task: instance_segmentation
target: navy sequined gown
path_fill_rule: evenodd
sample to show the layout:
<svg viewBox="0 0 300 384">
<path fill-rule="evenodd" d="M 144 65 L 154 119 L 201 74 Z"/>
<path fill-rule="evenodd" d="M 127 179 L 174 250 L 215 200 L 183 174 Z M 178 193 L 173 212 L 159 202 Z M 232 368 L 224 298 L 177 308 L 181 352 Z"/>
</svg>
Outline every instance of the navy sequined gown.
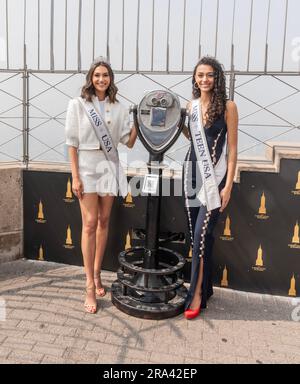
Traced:
<svg viewBox="0 0 300 384">
<path fill-rule="evenodd" d="M 197 160 L 192 140 L 191 145 L 185 160 L 184 171 L 185 206 L 187 214 L 190 232 L 192 249 L 192 263 L 190 288 L 185 303 L 185 310 L 189 307 L 194 296 L 200 269 L 200 260 L 203 256 L 203 275 L 202 292 L 201 309 L 206 308 L 207 300 L 213 295 L 212 276 L 212 269 L 213 265 L 212 258 L 212 250 L 214 241 L 213 232 L 220 214 L 219 208 L 208 212 L 206 206 L 200 205 L 200 201 L 196 199 L 196 195 L 199 189 L 196 188 L 196 182 L 201 180 L 200 172 L 197 165 Z M 223 113 L 221 117 L 215 121 L 212 126 L 208 128 L 204 128 L 207 142 L 213 165 L 215 166 L 220 158 L 226 139 L 227 127 Z M 219 185 L 219 192 L 224 188 L 226 181 L 226 174 Z"/>
</svg>

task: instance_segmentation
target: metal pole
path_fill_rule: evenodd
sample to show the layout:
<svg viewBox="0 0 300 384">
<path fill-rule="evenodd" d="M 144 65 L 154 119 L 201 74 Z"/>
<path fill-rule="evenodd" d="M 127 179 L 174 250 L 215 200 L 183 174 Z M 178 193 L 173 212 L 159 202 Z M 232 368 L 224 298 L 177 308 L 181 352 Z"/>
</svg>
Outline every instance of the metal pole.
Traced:
<svg viewBox="0 0 300 384">
<path fill-rule="evenodd" d="M 6 47 L 7 63 L 7 69 L 9 69 L 9 45 L 8 38 L 9 34 L 8 19 L 9 21 L 8 14 L 8 0 L 6 0 Z"/>
<path fill-rule="evenodd" d="M 229 94 L 229 98 L 232 102 L 234 100 L 235 92 L 235 85 L 236 77 L 235 73 L 231 73 L 230 78 L 230 85 Z"/>
<path fill-rule="evenodd" d="M 201 42 L 202 34 L 202 25 L 203 9 L 203 0 L 201 0 L 200 17 L 199 34 L 199 51 L 198 55 L 199 57 L 197 58 L 201 58 L 202 52 L 202 46 Z"/>
<path fill-rule="evenodd" d="M 66 71 L 67 65 L 67 44 L 68 26 L 68 0 L 65 0 L 65 50 L 64 65 Z"/>
<path fill-rule="evenodd" d="M 51 0 L 51 9 L 50 34 L 50 68 L 52 72 L 54 69 L 54 0 Z"/>
<path fill-rule="evenodd" d="M 82 0 L 79 0 L 79 6 L 78 23 L 78 40 L 77 44 L 78 48 L 78 72 L 81 72 L 81 20 L 82 4 Z"/>
<path fill-rule="evenodd" d="M 269 48 L 268 44 L 266 44 L 265 51 L 265 65 L 264 70 L 265 74 L 267 74 L 268 62 L 268 52 Z"/>
<path fill-rule="evenodd" d="M 250 56 L 251 48 L 252 32 L 253 16 L 253 0 L 251 0 L 251 14 L 250 19 L 249 34 L 248 51 L 247 69 L 248 70 L 249 70 L 250 64 Z"/>
<path fill-rule="evenodd" d="M 218 35 L 219 19 L 219 10 L 220 4 L 219 0 L 218 0 L 217 5 L 217 9 L 216 24 L 216 28 L 215 45 L 215 58 L 217 57 L 218 41 Z"/>
<path fill-rule="evenodd" d="M 154 32 L 155 14 L 155 6 L 154 1 L 156 0 L 152 0 L 152 39 L 151 56 L 151 71 L 153 71 L 154 63 Z"/>
<path fill-rule="evenodd" d="M 27 54 L 26 45 L 24 45 L 24 60 L 23 77 L 22 75 L 23 81 L 23 163 L 25 166 L 28 170 L 29 158 L 29 104 L 29 76 L 27 66 Z"/>
<path fill-rule="evenodd" d="M 124 0 L 122 0 L 122 62 L 121 66 L 123 72 L 124 69 L 124 53 L 125 35 L 125 9 Z"/>
<path fill-rule="evenodd" d="M 27 10 L 27 0 L 24 0 L 23 17 L 24 17 L 23 22 L 23 47 L 26 46 L 26 26 Z"/>
<path fill-rule="evenodd" d="M 268 52 L 269 48 L 268 45 L 269 33 L 270 15 L 271 0 L 269 0 L 268 7 L 267 27 L 266 34 L 266 40 L 265 47 L 266 45 L 265 52 L 265 63 L 264 70 L 265 68 L 265 73 L 267 73 L 268 63 Z"/>
<path fill-rule="evenodd" d="M 96 0 L 94 0 L 93 5 L 93 46 L 92 61 L 94 61 L 95 57 L 95 25 L 96 19 L 95 21 L 96 15 Z"/>
<path fill-rule="evenodd" d="M 136 71 L 138 74 L 139 70 L 139 42 L 140 24 L 140 0 L 138 0 L 137 20 L 137 30 L 136 47 Z"/>
<path fill-rule="evenodd" d="M 282 66 L 281 70 L 283 73 L 284 69 L 285 56 L 286 46 L 287 28 L 288 15 L 289 1 L 290 0 L 286 0 L 286 6 L 285 21 L 284 36 L 283 47 L 282 62 Z"/>
<path fill-rule="evenodd" d="M 107 3 L 107 60 L 110 61 L 110 50 L 109 46 L 110 32 L 110 0 L 108 0 Z"/>
<path fill-rule="evenodd" d="M 38 48 L 37 46 L 38 52 L 38 71 L 40 68 L 40 0 L 38 0 Z"/>
<path fill-rule="evenodd" d="M 166 65 L 166 69 L 167 73 L 169 73 L 169 69 L 170 51 L 170 0 L 168 2 L 168 19 L 167 36 L 167 50 Z"/>
<path fill-rule="evenodd" d="M 234 41 L 235 25 L 236 7 L 236 0 L 234 0 L 233 12 L 232 27 L 232 31 L 231 44 L 233 47 Z"/>
<path fill-rule="evenodd" d="M 184 0 L 184 10 L 183 27 L 183 40 L 182 45 L 182 71 L 184 71 L 185 54 L 185 37 L 186 21 L 186 0 Z"/>
<path fill-rule="evenodd" d="M 231 58 L 231 69 L 230 78 L 229 95 L 229 99 L 233 101 L 234 100 L 235 90 L 235 78 L 234 61 L 234 46 L 232 43 Z"/>
</svg>

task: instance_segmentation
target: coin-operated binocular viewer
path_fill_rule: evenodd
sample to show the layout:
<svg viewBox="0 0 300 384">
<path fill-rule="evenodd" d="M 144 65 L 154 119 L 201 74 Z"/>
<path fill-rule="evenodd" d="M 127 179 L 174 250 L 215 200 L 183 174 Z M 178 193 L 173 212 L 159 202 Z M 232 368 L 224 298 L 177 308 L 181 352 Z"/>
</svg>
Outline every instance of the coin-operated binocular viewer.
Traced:
<svg viewBox="0 0 300 384">
<path fill-rule="evenodd" d="M 178 97 L 170 92 L 166 91 L 150 91 L 142 100 L 138 106 L 134 106 L 132 110 L 139 137 L 143 144 L 150 154 L 148 169 L 149 174 L 145 176 L 143 184 L 143 193 L 148 194 L 147 201 L 146 230 L 144 247 L 135 247 L 119 253 L 120 268 L 117 275 L 118 279 L 112 286 L 112 301 L 114 305 L 127 314 L 145 319 L 163 319 L 175 316 L 183 312 L 184 302 L 187 292 L 183 284 L 182 271 L 186 259 L 178 253 L 166 248 L 159 246 L 159 229 L 162 188 L 163 158 L 166 151 L 174 144 L 181 132 L 185 121 L 185 109 L 181 109 Z"/>
</svg>

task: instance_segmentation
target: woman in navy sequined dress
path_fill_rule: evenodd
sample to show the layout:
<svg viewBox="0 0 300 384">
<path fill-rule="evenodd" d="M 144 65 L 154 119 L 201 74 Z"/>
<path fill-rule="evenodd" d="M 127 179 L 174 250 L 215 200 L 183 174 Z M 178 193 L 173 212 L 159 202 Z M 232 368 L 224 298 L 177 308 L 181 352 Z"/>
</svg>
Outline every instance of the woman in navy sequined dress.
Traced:
<svg viewBox="0 0 300 384">
<path fill-rule="evenodd" d="M 183 132 L 192 142 L 186 158 L 184 169 L 184 184 L 186 207 L 190 231 L 192 250 L 192 261 L 191 282 L 185 305 L 185 318 L 191 319 L 199 315 L 201 309 L 206 308 L 207 301 L 213 293 L 212 280 L 212 264 L 213 232 L 220 214 L 226 207 L 230 199 L 237 159 L 237 138 L 238 116 L 237 108 L 235 102 L 227 100 L 225 75 L 221 64 L 212 57 L 204 57 L 197 64 L 194 70 L 192 82 L 193 86 L 193 100 L 199 100 L 202 112 L 202 123 L 212 164 L 215 170 L 222 154 L 227 151 L 225 175 L 218 186 L 221 203 L 221 207 L 208 212 L 206 205 L 200 202 L 197 196 L 199 189 L 198 183 L 201 178 L 194 146 L 190 130 L 186 127 Z M 189 113 L 191 110 L 191 101 L 187 107 Z"/>
</svg>

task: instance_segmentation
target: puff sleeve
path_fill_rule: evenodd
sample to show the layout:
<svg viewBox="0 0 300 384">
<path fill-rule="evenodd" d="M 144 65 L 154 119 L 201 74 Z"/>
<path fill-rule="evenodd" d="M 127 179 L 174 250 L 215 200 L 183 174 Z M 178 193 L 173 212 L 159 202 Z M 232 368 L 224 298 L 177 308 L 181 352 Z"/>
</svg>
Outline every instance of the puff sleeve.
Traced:
<svg viewBox="0 0 300 384">
<path fill-rule="evenodd" d="M 130 136 L 130 131 L 131 131 L 130 127 L 130 123 L 129 110 L 124 107 L 123 109 L 122 124 L 122 129 L 120 137 L 120 142 L 125 145 L 126 145 L 129 140 Z"/>
<path fill-rule="evenodd" d="M 79 129 L 78 112 L 76 106 L 75 100 L 70 100 L 68 107 L 66 116 L 65 131 L 66 141 L 66 145 L 78 148 L 79 144 Z"/>
</svg>

